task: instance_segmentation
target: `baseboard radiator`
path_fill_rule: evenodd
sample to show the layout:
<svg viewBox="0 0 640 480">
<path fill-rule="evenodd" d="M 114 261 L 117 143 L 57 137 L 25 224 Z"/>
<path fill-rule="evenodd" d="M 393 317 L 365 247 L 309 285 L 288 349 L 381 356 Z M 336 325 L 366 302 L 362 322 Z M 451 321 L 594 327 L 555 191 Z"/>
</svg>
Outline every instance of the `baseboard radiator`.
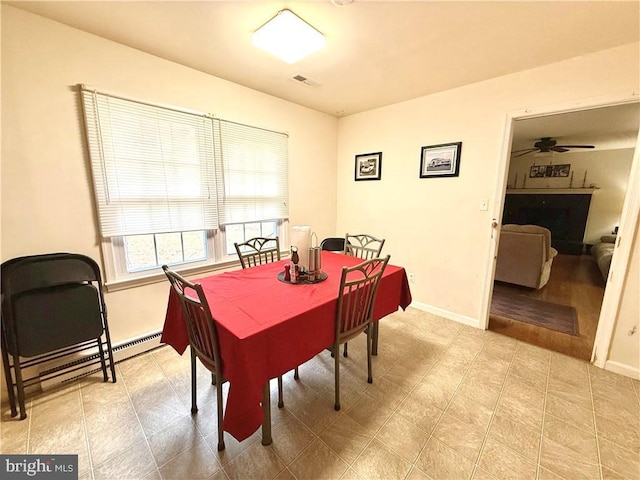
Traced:
<svg viewBox="0 0 640 480">
<path fill-rule="evenodd" d="M 67 357 L 65 363 L 61 364 L 53 364 L 49 363 L 41 365 L 37 374 L 41 379 L 32 386 L 37 388 L 38 382 L 40 388 L 43 390 L 60 384 L 69 382 L 101 371 L 100 367 L 96 367 L 96 362 L 99 366 L 99 354 L 96 348 L 95 351 L 89 351 L 85 354 L 71 359 Z M 160 347 L 161 331 L 154 331 L 139 337 L 134 338 L 117 344 L 112 345 L 113 358 L 115 364 Z"/>
</svg>

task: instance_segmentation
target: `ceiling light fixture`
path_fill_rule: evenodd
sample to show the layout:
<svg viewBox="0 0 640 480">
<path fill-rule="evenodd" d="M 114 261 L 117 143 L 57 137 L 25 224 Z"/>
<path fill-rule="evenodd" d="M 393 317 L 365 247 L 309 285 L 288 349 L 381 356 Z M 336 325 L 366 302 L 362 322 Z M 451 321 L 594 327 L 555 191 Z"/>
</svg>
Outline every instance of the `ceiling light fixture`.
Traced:
<svg viewBox="0 0 640 480">
<path fill-rule="evenodd" d="M 253 44 L 287 63 L 292 64 L 323 48 L 326 42 L 324 36 L 316 29 L 296 15 L 291 10 L 285 9 L 279 12 L 270 20 L 258 29 L 253 35 Z"/>
</svg>

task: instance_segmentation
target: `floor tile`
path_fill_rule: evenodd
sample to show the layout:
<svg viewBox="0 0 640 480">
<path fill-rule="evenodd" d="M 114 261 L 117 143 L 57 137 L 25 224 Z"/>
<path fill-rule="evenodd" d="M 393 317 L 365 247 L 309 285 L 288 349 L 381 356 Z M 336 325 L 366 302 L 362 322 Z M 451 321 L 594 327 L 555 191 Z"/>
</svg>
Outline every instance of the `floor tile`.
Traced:
<svg viewBox="0 0 640 480">
<path fill-rule="evenodd" d="M 494 410 L 479 404 L 472 399 L 458 393 L 454 397 L 447 408 L 446 413 L 455 418 L 469 425 L 483 434 L 487 432 Z"/>
<path fill-rule="evenodd" d="M 159 467 L 159 470 L 163 480 L 181 480 L 188 479 L 193 480 L 208 479 L 222 469 L 217 460 L 214 453 L 203 440 L 191 445 L 169 461 Z"/>
<path fill-rule="evenodd" d="M 537 474 L 537 469 L 535 461 L 527 459 L 505 446 L 490 438 L 488 438 L 483 448 L 478 465 L 482 469 L 497 479 L 510 479 L 515 478 L 523 480 L 528 479 L 535 479 Z"/>
<path fill-rule="evenodd" d="M 545 437 L 542 441 L 542 447 L 540 461 L 541 466 L 566 479 L 583 478 L 591 479 L 600 477 L 600 471 L 598 463 L 594 463 L 571 449 L 553 441 Z"/>
<path fill-rule="evenodd" d="M 598 463 L 598 449 L 595 433 L 585 431 L 551 415 L 546 415 L 544 421 L 544 432 L 543 437 L 572 450 L 591 463 Z"/>
<path fill-rule="evenodd" d="M 364 450 L 360 456 L 355 461 L 352 466 L 353 470 L 365 479 L 376 479 L 383 480 L 400 478 L 404 478 L 409 472 L 411 468 L 411 463 L 386 446 L 377 439 L 374 439 Z"/>
<path fill-rule="evenodd" d="M 554 395 L 548 394 L 546 401 L 546 412 L 549 414 L 561 419 L 570 424 L 592 432 L 595 432 L 593 409 L 588 409 L 563 399 Z"/>
<path fill-rule="evenodd" d="M 317 438 L 313 443 L 304 450 L 288 467 L 298 480 L 309 479 L 332 479 L 339 478 L 348 470 L 348 465 L 333 451 L 326 444 Z"/>
<path fill-rule="evenodd" d="M 416 462 L 416 466 L 430 477 L 436 479 L 464 479 L 471 478 L 475 464 L 438 440 L 432 437 L 428 442 Z"/>
<path fill-rule="evenodd" d="M 273 479 L 285 469 L 285 465 L 279 460 L 272 448 L 264 446 L 259 442 L 253 444 L 223 467 L 225 474 L 232 480 L 236 480 L 252 479 L 259 480 Z"/>
<path fill-rule="evenodd" d="M 470 427 L 469 425 L 458 420 L 445 413 L 441 418 L 439 424 L 433 432 L 433 438 L 437 439 L 451 448 L 461 455 L 475 463 L 477 460 L 480 449 L 485 439 L 484 435 Z"/>
<path fill-rule="evenodd" d="M 375 438 L 384 445 L 402 457 L 410 462 L 414 462 L 418 456 L 422 448 L 427 442 L 429 435 L 399 414 L 395 412 L 377 433 Z"/>
<path fill-rule="evenodd" d="M 603 466 L 616 473 L 629 479 L 640 478 L 640 456 L 636 453 L 625 449 L 600 437 L 599 442 L 601 462 Z"/>
<path fill-rule="evenodd" d="M 93 471 L 95 480 L 129 479 L 140 479 L 158 469 L 146 440 L 134 445 L 131 449 L 122 452 L 97 465 L 94 465 Z"/>
<path fill-rule="evenodd" d="M 497 411 L 493 419 L 488 435 L 489 438 L 498 442 L 503 445 L 508 447 L 525 457 L 533 461 L 537 462 L 539 453 L 540 441 L 540 430 L 535 430 L 508 415 L 504 410 Z"/>
</svg>

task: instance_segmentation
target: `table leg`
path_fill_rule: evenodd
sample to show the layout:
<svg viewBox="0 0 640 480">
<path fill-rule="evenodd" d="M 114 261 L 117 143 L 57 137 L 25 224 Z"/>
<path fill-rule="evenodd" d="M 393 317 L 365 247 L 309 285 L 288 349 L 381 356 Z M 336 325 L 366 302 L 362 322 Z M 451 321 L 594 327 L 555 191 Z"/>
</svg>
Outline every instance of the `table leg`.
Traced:
<svg viewBox="0 0 640 480">
<path fill-rule="evenodd" d="M 263 397 L 262 404 L 263 412 L 262 435 L 262 444 L 266 446 L 272 444 L 271 425 L 270 398 L 270 386 L 268 380 L 263 387 Z"/>
</svg>

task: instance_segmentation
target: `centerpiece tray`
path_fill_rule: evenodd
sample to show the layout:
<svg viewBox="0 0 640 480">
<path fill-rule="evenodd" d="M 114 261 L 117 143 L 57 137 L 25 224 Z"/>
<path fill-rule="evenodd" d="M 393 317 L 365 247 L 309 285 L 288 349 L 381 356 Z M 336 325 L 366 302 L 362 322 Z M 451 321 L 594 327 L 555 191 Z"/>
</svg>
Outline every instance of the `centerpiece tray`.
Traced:
<svg viewBox="0 0 640 480">
<path fill-rule="evenodd" d="M 305 273 L 300 275 L 297 283 L 293 283 L 289 281 L 285 280 L 285 271 L 278 273 L 277 277 L 279 281 L 289 284 L 295 285 L 308 284 L 312 284 L 319 283 L 327 279 L 328 277 L 327 273 L 321 271 L 314 280 L 309 280 L 308 275 Z"/>
</svg>

